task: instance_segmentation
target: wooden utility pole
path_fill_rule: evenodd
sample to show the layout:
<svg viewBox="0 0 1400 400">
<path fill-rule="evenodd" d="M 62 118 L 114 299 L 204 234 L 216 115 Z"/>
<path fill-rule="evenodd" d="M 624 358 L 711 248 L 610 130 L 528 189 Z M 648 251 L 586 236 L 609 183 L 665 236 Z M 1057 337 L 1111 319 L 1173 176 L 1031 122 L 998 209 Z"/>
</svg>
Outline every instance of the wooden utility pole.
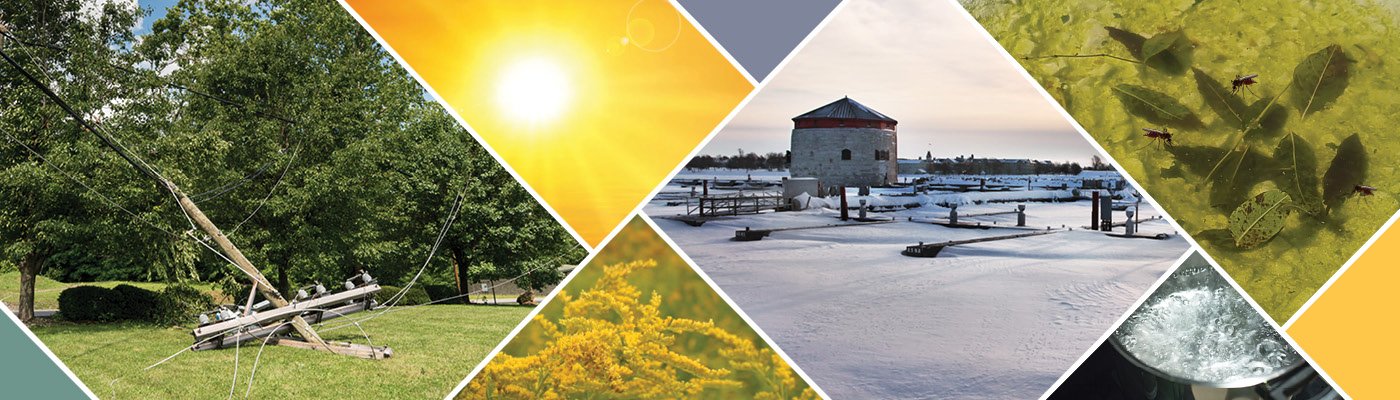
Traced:
<svg viewBox="0 0 1400 400">
<path fill-rule="evenodd" d="M 290 304 L 266 278 L 217 227 L 198 207 L 194 202 L 173 183 L 127 152 L 123 147 L 116 144 L 112 138 L 100 131 L 81 114 L 76 111 L 42 81 L 25 69 L 0 47 L 0 58 L 13 67 L 33 85 L 42 92 L 86 130 L 94 135 L 105 145 L 110 148 L 142 174 L 154 179 L 161 188 L 168 190 L 177 197 L 178 204 L 197 226 L 206 233 L 218 244 L 222 251 L 237 267 L 254 281 L 255 288 L 275 307 L 286 307 Z M 342 354 L 347 354 L 338 350 L 351 346 L 341 344 L 331 345 L 326 343 L 300 315 L 290 318 L 291 325 L 301 336 L 307 345 Z M 0 20 L 0 38 L 10 29 Z M 294 340 L 281 341 L 294 346 Z"/>
<path fill-rule="evenodd" d="M 160 183 L 177 197 L 179 205 L 191 218 L 195 224 L 209 236 L 238 268 L 252 279 L 257 290 L 275 307 L 286 307 L 289 303 L 267 279 L 241 252 L 199 208 L 196 204 L 173 183 L 166 179 L 161 178 Z M 308 343 L 319 346 L 327 346 L 321 338 L 301 316 L 291 318 L 291 325 L 301 336 Z"/>
</svg>

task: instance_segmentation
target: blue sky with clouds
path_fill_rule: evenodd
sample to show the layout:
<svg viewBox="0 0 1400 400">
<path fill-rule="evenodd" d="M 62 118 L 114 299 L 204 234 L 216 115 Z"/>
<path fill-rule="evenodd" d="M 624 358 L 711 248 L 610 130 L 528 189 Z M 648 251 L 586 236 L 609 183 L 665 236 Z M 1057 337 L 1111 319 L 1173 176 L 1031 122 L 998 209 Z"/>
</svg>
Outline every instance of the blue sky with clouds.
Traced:
<svg viewBox="0 0 1400 400">
<path fill-rule="evenodd" d="M 138 0 L 138 6 L 151 13 L 141 20 L 140 27 L 134 32 L 139 35 L 150 33 L 152 25 L 155 21 L 165 16 L 167 9 L 176 4 L 179 0 Z"/>
</svg>

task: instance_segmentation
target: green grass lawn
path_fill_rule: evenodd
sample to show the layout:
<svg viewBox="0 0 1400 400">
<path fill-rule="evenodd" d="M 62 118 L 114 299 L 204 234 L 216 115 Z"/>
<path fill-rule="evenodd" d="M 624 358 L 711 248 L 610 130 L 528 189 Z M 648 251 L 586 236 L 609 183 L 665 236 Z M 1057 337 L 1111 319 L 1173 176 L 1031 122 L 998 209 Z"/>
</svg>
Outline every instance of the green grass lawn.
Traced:
<svg viewBox="0 0 1400 400">
<path fill-rule="evenodd" d="M 391 359 L 369 360 L 277 346 L 267 346 L 261 359 L 250 398 L 399 398 L 442 399 L 527 315 L 531 308 L 510 306 L 436 305 L 398 309 L 362 324 L 376 346 L 390 345 L 395 353 Z M 140 370 L 193 343 L 188 329 L 129 324 L 56 324 L 30 327 L 37 336 L 99 397 L 115 399 L 182 398 L 226 398 L 234 378 L 234 360 L 239 357 L 236 396 L 242 398 L 259 343 L 236 352 L 232 349 L 186 353 L 148 371 Z M 358 330 L 350 327 L 323 334 L 324 339 L 365 343 Z M 326 324 L 331 327 L 342 321 L 331 320 Z"/>
<path fill-rule="evenodd" d="M 154 291 L 161 291 L 167 284 L 163 283 L 120 281 L 88 282 L 80 283 L 62 283 L 46 277 L 41 276 L 36 279 L 35 298 L 35 309 L 58 309 L 58 296 L 64 289 L 75 286 L 97 286 L 110 288 L 123 284 L 127 284 Z M 5 272 L 0 274 L 0 300 L 13 307 L 17 307 L 19 296 L 20 276 L 18 272 Z M 218 299 L 223 298 L 213 288 L 211 284 L 203 283 L 195 283 L 190 286 L 203 290 Z"/>
</svg>

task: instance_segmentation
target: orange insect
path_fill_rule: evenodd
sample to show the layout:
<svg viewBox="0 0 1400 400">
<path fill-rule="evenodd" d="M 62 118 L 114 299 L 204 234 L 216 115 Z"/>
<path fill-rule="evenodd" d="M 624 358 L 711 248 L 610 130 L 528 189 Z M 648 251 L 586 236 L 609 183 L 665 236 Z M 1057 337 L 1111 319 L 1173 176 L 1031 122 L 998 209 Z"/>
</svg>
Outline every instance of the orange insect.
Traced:
<svg viewBox="0 0 1400 400">
<path fill-rule="evenodd" d="M 1232 87 L 1232 93 L 1236 93 L 1240 88 L 1244 88 L 1248 89 L 1248 86 L 1258 83 L 1256 79 L 1259 74 L 1251 74 L 1247 75 L 1237 75 L 1237 77 L 1231 81 Z"/>
<path fill-rule="evenodd" d="M 1353 194 L 1359 196 L 1373 196 L 1376 189 L 1377 188 L 1365 185 L 1355 185 L 1354 188 Z"/>
<path fill-rule="evenodd" d="M 1145 132 L 1144 136 L 1151 139 L 1154 142 L 1161 140 L 1164 147 L 1170 147 L 1173 143 L 1173 134 L 1165 128 L 1158 129 L 1146 128 L 1141 129 Z"/>
</svg>

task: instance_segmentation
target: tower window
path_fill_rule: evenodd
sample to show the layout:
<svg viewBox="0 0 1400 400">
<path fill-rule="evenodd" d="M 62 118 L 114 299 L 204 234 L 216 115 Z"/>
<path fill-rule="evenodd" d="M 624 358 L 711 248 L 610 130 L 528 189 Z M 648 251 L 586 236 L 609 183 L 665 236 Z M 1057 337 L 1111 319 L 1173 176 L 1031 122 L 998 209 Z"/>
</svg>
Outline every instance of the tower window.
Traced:
<svg viewBox="0 0 1400 400">
<path fill-rule="evenodd" d="M 841 159 L 844 160 L 851 160 L 852 158 L 852 154 L 851 150 L 847 149 L 843 149 L 841 153 Z"/>
</svg>

